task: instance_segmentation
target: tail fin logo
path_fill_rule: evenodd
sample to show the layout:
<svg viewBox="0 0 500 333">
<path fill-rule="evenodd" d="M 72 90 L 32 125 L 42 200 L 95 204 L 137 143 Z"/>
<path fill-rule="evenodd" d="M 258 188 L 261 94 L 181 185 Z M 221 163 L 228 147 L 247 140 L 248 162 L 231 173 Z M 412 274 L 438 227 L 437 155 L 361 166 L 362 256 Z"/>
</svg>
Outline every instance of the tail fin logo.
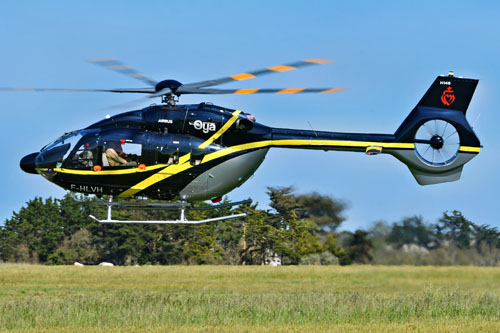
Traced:
<svg viewBox="0 0 500 333">
<path fill-rule="evenodd" d="M 451 86 L 444 90 L 442 95 L 441 98 L 442 103 L 446 106 L 450 106 L 455 100 L 455 96 Z"/>
</svg>

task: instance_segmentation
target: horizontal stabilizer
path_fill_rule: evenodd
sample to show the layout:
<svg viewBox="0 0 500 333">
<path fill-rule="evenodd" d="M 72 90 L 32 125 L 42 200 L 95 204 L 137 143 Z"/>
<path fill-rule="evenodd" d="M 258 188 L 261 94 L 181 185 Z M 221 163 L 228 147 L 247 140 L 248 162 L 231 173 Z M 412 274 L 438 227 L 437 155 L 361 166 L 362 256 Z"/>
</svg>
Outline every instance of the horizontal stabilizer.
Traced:
<svg viewBox="0 0 500 333">
<path fill-rule="evenodd" d="M 460 179 L 463 167 L 461 166 L 457 168 L 447 172 L 441 173 L 431 173 L 409 168 L 411 172 L 416 180 L 420 185 L 428 185 L 442 183 L 455 181 Z"/>
</svg>

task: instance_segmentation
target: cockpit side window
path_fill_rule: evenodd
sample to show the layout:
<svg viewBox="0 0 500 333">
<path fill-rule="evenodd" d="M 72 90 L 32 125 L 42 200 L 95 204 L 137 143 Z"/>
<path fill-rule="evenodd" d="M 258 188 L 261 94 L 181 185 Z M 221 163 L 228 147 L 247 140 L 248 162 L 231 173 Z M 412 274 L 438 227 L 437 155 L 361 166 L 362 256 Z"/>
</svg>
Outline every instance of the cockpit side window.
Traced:
<svg viewBox="0 0 500 333">
<path fill-rule="evenodd" d="M 90 141 L 85 141 L 81 143 L 76 150 L 71 158 L 63 165 L 67 168 L 76 169 L 87 169 L 91 168 L 98 163 L 98 146 L 96 140 L 88 140 Z"/>
</svg>

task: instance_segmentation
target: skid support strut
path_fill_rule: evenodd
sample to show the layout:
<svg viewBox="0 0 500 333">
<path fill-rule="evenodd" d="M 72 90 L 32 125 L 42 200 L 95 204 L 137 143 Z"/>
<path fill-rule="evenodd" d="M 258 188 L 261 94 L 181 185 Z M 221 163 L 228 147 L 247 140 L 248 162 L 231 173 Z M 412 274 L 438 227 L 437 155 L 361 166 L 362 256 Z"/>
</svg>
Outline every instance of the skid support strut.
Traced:
<svg viewBox="0 0 500 333">
<path fill-rule="evenodd" d="M 151 220 L 147 221 L 131 220 L 116 220 L 112 219 L 112 208 L 115 204 L 113 202 L 113 197 L 110 195 L 106 204 L 107 208 L 107 215 L 106 219 L 102 220 L 98 219 L 93 215 L 89 215 L 89 217 L 100 223 L 129 223 L 152 224 L 199 224 L 230 219 L 242 217 L 246 216 L 246 213 L 243 213 L 219 217 L 207 219 L 199 220 L 187 220 L 185 216 L 185 212 L 186 208 L 191 208 L 191 204 L 184 199 L 183 198 L 179 204 L 180 214 L 180 218 L 177 220 Z M 204 209 L 210 208 L 208 207 L 198 207 Z M 138 206 L 128 208 L 139 208 Z M 212 207 L 217 209 L 217 206 Z M 239 205 L 241 203 L 234 203 Z"/>
<path fill-rule="evenodd" d="M 112 219 L 112 205 L 113 197 L 111 194 L 108 199 L 109 204 L 107 206 L 107 220 L 111 221 Z"/>
</svg>

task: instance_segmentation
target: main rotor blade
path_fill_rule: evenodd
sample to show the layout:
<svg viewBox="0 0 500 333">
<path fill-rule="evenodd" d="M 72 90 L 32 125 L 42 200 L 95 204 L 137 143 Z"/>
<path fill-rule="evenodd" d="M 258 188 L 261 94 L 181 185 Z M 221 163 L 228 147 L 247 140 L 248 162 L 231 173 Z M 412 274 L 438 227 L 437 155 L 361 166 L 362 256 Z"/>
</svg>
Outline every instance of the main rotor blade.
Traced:
<svg viewBox="0 0 500 333">
<path fill-rule="evenodd" d="M 119 110 L 123 111 L 126 110 L 135 109 L 141 105 L 142 104 L 146 103 L 150 103 L 150 99 L 148 98 L 149 96 L 148 97 L 144 97 L 130 101 L 118 104 L 116 104 L 100 108 L 100 110 Z"/>
<path fill-rule="evenodd" d="M 143 74 L 137 71 L 131 67 L 121 62 L 115 58 L 91 58 L 86 61 L 96 64 L 100 65 L 106 68 L 117 72 L 137 79 L 151 86 L 156 86 L 157 82 L 147 77 Z"/>
<path fill-rule="evenodd" d="M 143 103 L 149 102 L 151 98 L 153 98 L 160 97 L 164 95 L 172 94 L 172 90 L 169 88 L 165 88 L 156 93 L 153 92 L 147 96 L 134 100 L 119 104 L 106 107 L 102 108 L 105 110 L 117 110 L 135 107 Z M 150 89 L 154 90 L 153 88 Z"/>
<path fill-rule="evenodd" d="M 20 88 L 4 87 L 0 87 L 0 91 L 6 91 L 29 92 L 104 92 L 127 93 L 146 93 L 151 94 L 155 92 L 155 88 L 129 88 L 107 89 L 83 89 L 61 88 Z"/>
<path fill-rule="evenodd" d="M 239 94 L 272 93 L 288 94 L 293 93 L 331 93 L 346 90 L 346 88 L 296 88 L 274 89 L 217 89 L 213 88 L 203 89 L 194 88 L 182 86 L 177 89 L 176 94 L 180 95 L 183 94 Z"/>
<path fill-rule="evenodd" d="M 332 62 L 332 60 L 322 59 L 308 59 L 304 60 L 282 65 L 280 65 L 254 71 L 241 73 L 230 76 L 212 80 L 208 80 L 199 82 L 191 83 L 183 86 L 190 87 L 199 88 L 212 86 L 235 81 L 239 81 L 254 78 L 258 76 L 279 72 L 283 72 L 300 68 L 313 65 L 324 64 Z"/>
<path fill-rule="evenodd" d="M 169 88 L 164 88 L 159 91 L 154 93 L 147 97 L 151 98 L 158 97 L 165 95 L 171 94 L 173 93 L 171 89 Z"/>
</svg>

